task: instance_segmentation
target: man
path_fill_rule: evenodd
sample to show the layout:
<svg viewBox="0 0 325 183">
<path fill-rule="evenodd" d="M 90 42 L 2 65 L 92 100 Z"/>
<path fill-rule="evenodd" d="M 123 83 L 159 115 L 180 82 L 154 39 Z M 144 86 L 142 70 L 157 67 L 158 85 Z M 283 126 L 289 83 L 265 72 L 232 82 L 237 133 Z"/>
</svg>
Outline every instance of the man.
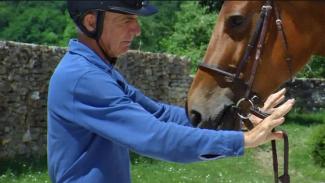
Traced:
<svg viewBox="0 0 325 183">
<path fill-rule="evenodd" d="M 114 182 L 121 183 L 131 182 L 130 173 L 129 149 L 140 154 L 162 160 L 184 163 L 215 159 L 225 157 L 243 155 L 245 147 L 254 147 L 271 140 L 281 138 L 281 133 L 271 133 L 271 129 L 281 124 L 284 120 L 283 116 L 292 108 L 293 101 L 288 101 L 276 109 L 272 109 L 283 98 L 284 92 L 279 92 L 268 100 L 266 109 L 274 110 L 273 114 L 250 132 L 246 133 L 238 131 L 220 131 L 192 128 L 183 108 L 156 102 L 143 95 L 140 91 L 128 84 L 114 67 L 116 58 L 127 51 L 134 37 L 140 35 L 140 27 L 137 19 L 139 15 L 150 15 L 157 12 L 156 8 L 143 0 L 97 1 L 68 1 L 69 13 L 80 30 L 77 40 L 70 40 L 68 51 L 57 67 L 50 81 L 48 99 L 48 163 L 51 180 L 58 183 L 65 182 L 100 183 Z"/>
</svg>

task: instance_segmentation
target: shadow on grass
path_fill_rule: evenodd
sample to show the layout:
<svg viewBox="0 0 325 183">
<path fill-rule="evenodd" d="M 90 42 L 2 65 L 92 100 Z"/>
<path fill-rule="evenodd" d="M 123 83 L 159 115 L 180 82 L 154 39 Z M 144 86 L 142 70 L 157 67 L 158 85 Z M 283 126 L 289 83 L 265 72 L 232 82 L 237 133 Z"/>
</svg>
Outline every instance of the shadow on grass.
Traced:
<svg viewBox="0 0 325 183">
<path fill-rule="evenodd" d="M 5 173 L 9 171 L 12 173 L 16 175 L 20 175 L 27 172 L 34 172 L 47 171 L 47 158 L 45 154 L 44 156 L 32 157 L 21 156 L 17 156 L 13 158 L 7 159 L 0 159 L 0 175 L 7 174 Z"/>
<path fill-rule="evenodd" d="M 152 158 L 140 155 L 133 152 L 130 152 L 130 156 L 131 164 L 133 165 L 145 163 L 148 164 L 155 164 L 155 163 L 159 162 L 159 161 Z"/>
<path fill-rule="evenodd" d="M 287 117 L 286 123 L 302 125 L 303 126 L 309 126 L 314 125 L 325 124 L 325 110 L 320 110 L 322 111 L 314 112 L 304 112 L 298 111 L 290 112 Z"/>
</svg>

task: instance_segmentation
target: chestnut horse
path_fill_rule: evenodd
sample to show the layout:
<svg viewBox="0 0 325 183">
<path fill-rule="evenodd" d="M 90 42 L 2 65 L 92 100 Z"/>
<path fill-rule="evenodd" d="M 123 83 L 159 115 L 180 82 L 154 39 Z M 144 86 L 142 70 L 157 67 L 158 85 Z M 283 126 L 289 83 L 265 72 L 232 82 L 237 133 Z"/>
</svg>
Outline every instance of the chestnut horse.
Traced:
<svg viewBox="0 0 325 183">
<path fill-rule="evenodd" d="M 271 1 L 274 5 L 269 13 L 269 20 L 261 24 L 260 19 L 260 13 L 265 1 L 225 1 L 222 7 L 205 55 L 203 65 L 199 67 L 188 94 L 187 110 L 194 126 L 203 128 L 226 129 L 240 129 L 240 119 L 233 108 L 235 106 L 243 100 L 252 100 L 247 95 L 256 94 L 259 98 L 259 106 L 273 92 L 279 88 L 283 83 L 293 77 L 308 61 L 313 54 L 320 55 L 325 55 L 325 38 L 324 34 L 325 26 L 325 1 Z M 268 27 L 261 33 L 264 26 Z M 242 105 L 247 108 L 250 104 Z M 262 26 L 258 27 L 259 21 Z M 238 84 L 233 85 L 234 82 Z"/>
</svg>

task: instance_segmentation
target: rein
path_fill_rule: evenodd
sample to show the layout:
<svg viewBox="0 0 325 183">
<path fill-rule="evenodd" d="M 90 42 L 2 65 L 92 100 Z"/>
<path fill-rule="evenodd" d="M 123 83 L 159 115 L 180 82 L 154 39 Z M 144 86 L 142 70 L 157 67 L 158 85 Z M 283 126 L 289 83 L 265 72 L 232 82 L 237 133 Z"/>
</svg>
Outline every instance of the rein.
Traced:
<svg viewBox="0 0 325 183">
<path fill-rule="evenodd" d="M 260 16 L 257 22 L 254 33 L 250 39 L 243 56 L 238 65 L 234 73 L 230 72 L 215 65 L 211 65 L 203 63 L 199 65 L 199 69 L 215 76 L 223 76 L 228 84 L 229 82 L 233 88 L 240 90 L 245 90 L 244 96 L 238 100 L 235 106 L 232 106 L 241 120 L 250 131 L 254 126 L 249 119 L 249 115 L 252 114 L 260 118 L 264 119 L 270 115 L 259 110 L 258 104 L 260 103 L 260 99 L 256 93 L 252 91 L 252 89 L 255 78 L 258 65 L 261 60 L 262 51 L 271 16 L 272 10 L 273 10 L 276 20 L 276 24 L 285 53 L 285 60 L 287 63 L 290 76 L 292 77 L 291 61 L 292 61 L 289 53 L 288 44 L 285 33 L 283 29 L 282 21 L 280 15 L 278 8 L 273 0 L 267 0 L 261 9 Z M 283 131 L 284 149 L 284 154 L 283 175 L 278 176 L 278 162 L 276 144 L 275 140 L 271 140 L 272 148 L 273 165 L 274 177 L 274 182 L 277 183 L 280 181 L 282 183 L 290 183 L 290 177 L 288 173 L 289 151 L 289 145 L 287 133 Z M 254 50 L 255 50 L 255 55 L 253 61 L 250 75 L 248 81 L 246 81 L 241 78 L 241 74 L 248 62 L 249 62 Z M 275 128 L 271 131 L 274 132 Z"/>
</svg>

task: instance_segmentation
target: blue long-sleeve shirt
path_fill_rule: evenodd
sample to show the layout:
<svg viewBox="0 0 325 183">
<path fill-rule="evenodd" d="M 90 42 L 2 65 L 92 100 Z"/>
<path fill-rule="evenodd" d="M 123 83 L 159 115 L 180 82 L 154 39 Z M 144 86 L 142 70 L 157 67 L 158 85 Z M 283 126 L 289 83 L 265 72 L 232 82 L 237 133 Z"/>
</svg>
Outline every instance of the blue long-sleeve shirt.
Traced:
<svg viewBox="0 0 325 183">
<path fill-rule="evenodd" d="M 98 55 L 85 45 L 75 40 L 70 40 L 68 51 L 62 59 L 51 78 L 49 86 L 48 103 L 48 169 L 52 182 L 77 182 L 106 183 L 110 182 L 125 183 L 131 182 L 130 169 L 129 150 L 151 157 L 168 161 L 187 163 L 229 156 L 236 156 L 244 154 L 244 141 L 242 132 L 232 131 L 220 131 L 192 128 L 183 108 L 156 102 L 142 94 L 139 90 L 128 84 L 125 80 L 113 66 L 104 62 Z"/>
</svg>

